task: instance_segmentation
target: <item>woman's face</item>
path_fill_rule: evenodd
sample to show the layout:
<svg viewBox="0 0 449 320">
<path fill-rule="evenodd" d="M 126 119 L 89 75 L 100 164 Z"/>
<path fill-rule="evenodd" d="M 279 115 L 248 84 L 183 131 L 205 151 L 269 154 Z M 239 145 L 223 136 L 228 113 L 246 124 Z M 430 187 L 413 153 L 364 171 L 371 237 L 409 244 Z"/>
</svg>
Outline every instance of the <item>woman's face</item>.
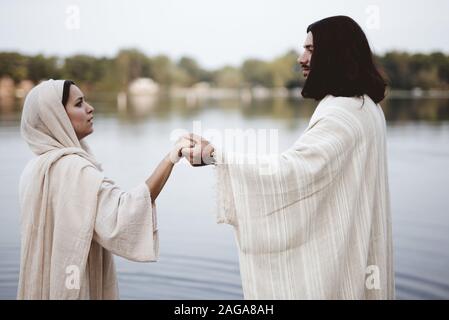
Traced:
<svg viewBox="0 0 449 320">
<path fill-rule="evenodd" d="M 93 115 L 94 109 L 91 105 L 86 102 L 83 94 L 79 88 L 75 85 L 71 85 L 70 88 L 69 97 L 66 106 L 66 111 L 77 136 L 80 141 L 82 139 L 93 132 Z"/>
</svg>

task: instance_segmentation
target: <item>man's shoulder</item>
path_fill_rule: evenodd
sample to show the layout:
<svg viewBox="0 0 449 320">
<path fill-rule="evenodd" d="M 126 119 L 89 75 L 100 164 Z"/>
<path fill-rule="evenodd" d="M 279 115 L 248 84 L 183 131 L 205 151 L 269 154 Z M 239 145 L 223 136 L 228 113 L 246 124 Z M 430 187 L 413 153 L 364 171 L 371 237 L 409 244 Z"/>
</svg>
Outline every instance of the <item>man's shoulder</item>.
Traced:
<svg viewBox="0 0 449 320">
<path fill-rule="evenodd" d="M 335 127 L 343 126 L 349 130 L 355 130 L 360 131 L 367 115 L 365 108 L 370 108 L 367 104 L 374 104 L 371 99 L 367 100 L 366 97 L 361 98 L 353 97 L 332 96 L 328 95 L 320 101 L 320 102 L 311 118 L 308 129 L 313 127 L 318 123 Z"/>
<path fill-rule="evenodd" d="M 346 109 L 352 109 L 357 110 L 361 109 L 364 105 L 376 105 L 372 99 L 368 95 L 364 95 L 359 97 L 352 97 L 338 96 L 328 95 L 320 101 L 319 106 L 322 107 L 334 107 L 338 108 L 338 107 Z"/>
<path fill-rule="evenodd" d="M 322 99 L 317 107 L 314 117 L 318 119 L 325 117 L 350 118 L 357 118 L 364 117 L 367 110 L 377 106 L 368 96 L 356 97 L 351 97 L 335 96 L 329 95 Z"/>
</svg>

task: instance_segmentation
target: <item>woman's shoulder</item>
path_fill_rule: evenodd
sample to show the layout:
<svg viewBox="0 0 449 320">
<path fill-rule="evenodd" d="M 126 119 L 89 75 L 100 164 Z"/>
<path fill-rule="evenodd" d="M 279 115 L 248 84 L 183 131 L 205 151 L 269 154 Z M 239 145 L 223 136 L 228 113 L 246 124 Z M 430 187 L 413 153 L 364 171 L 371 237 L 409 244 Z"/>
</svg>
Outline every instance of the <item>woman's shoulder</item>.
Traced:
<svg viewBox="0 0 449 320">
<path fill-rule="evenodd" d="M 89 161 L 81 156 L 77 154 L 67 154 L 58 159 L 53 165 L 52 171 L 61 174 L 73 174 L 82 171 L 82 170 L 92 172 L 93 174 L 97 174 L 101 175 L 101 172 Z"/>
<path fill-rule="evenodd" d="M 22 190 L 24 185 L 29 181 L 35 167 L 37 163 L 39 158 L 38 157 L 34 157 L 29 161 L 28 162 L 22 172 L 19 181 L 19 190 Z"/>
</svg>

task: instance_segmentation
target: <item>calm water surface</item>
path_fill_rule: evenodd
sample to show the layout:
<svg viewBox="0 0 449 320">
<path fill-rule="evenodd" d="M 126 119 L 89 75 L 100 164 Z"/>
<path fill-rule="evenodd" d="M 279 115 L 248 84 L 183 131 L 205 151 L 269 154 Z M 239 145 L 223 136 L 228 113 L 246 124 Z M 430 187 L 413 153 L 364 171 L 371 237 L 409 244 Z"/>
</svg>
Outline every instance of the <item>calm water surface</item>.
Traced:
<svg viewBox="0 0 449 320">
<path fill-rule="evenodd" d="M 402 99 L 386 101 L 383 106 L 388 122 L 388 152 L 393 221 L 397 297 L 401 299 L 449 299 L 449 201 L 448 193 L 449 175 L 449 100 L 433 99 Z M 185 163 L 179 163 L 158 200 L 158 221 L 160 232 L 160 262 L 150 264 L 131 262 L 116 257 L 121 299 L 239 299 L 243 298 L 240 280 L 237 251 L 231 226 L 215 224 L 215 184 L 213 167 L 192 168 Z M 124 189 L 129 189 L 146 179 L 171 146 L 170 135 L 173 130 L 182 128 L 192 131 L 194 121 L 201 121 L 202 130 L 232 128 L 251 129 L 275 129 L 279 131 L 280 148 L 285 149 L 294 142 L 305 128 L 317 103 L 309 101 L 266 100 L 243 104 L 237 101 L 206 101 L 190 107 L 182 101 L 137 101 L 125 112 L 116 111 L 115 99 L 107 96 L 92 98 L 92 104 L 96 107 L 95 132 L 88 140 L 97 157 L 103 164 L 106 174 L 113 179 Z M 20 102 L 10 106 L 2 106 L 0 116 L 0 299 L 14 299 L 16 295 L 19 266 L 19 225 L 18 182 L 21 171 L 32 155 L 19 134 Z"/>
</svg>

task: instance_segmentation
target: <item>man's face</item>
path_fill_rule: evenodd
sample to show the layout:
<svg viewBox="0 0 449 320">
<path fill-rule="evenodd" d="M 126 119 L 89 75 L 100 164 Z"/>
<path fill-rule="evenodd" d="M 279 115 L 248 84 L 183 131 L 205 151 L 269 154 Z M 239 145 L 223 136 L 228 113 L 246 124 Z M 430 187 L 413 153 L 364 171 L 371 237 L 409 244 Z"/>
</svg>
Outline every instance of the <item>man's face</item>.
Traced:
<svg viewBox="0 0 449 320">
<path fill-rule="evenodd" d="M 304 77 L 307 78 L 308 75 L 310 71 L 310 64 L 313 51 L 313 37 L 311 32 L 308 32 L 303 48 L 305 49 L 298 59 L 297 62 L 301 65 L 303 72 Z"/>
</svg>

